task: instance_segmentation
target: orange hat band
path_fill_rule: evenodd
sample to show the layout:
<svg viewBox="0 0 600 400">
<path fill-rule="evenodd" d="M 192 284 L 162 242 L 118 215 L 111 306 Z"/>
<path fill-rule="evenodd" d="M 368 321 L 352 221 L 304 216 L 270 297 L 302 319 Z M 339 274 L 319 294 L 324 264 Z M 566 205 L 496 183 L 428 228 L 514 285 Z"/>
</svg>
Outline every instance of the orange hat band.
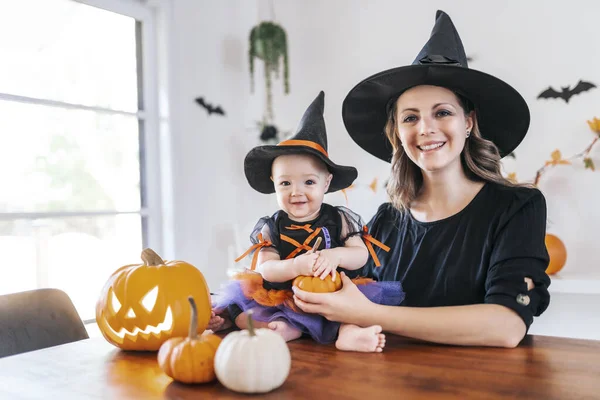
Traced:
<svg viewBox="0 0 600 400">
<path fill-rule="evenodd" d="M 314 142 L 306 140 L 299 140 L 289 139 L 291 140 L 286 140 L 279 143 L 278 146 L 304 146 L 309 147 L 322 153 L 325 157 L 329 158 L 327 151 L 321 146 L 318 144 Z"/>
</svg>

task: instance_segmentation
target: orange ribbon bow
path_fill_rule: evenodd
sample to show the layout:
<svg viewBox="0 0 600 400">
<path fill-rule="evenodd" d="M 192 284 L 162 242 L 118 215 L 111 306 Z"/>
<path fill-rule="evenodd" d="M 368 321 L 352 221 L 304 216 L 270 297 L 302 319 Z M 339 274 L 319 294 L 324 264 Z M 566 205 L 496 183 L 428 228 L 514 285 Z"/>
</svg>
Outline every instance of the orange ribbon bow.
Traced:
<svg viewBox="0 0 600 400">
<path fill-rule="evenodd" d="M 255 250 L 256 250 L 253 256 L 251 264 L 251 270 L 255 270 L 257 260 L 260 249 L 264 247 L 270 246 L 273 244 L 267 240 L 263 240 L 262 232 L 257 235 L 259 242 L 253 245 L 242 255 L 235 259 L 235 263 L 246 257 L 250 253 Z"/>
<path fill-rule="evenodd" d="M 312 229 L 310 224 L 306 224 L 301 226 L 299 225 L 292 224 L 284 229 L 293 230 L 304 230 L 309 233 L 311 233 L 315 230 Z"/>
<path fill-rule="evenodd" d="M 372 244 L 376 245 L 386 252 L 389 252 L 390 248 L 381 242 L 371 236 L 368 232 L 368 228 L 365 224 L 363 227 L 363 232 L 362 236 L 364 240 L 369 252 L 373 258 L 376 266 L 379 267 L 381 266 L 380 262 L 375 252 Z"/>
</svg>

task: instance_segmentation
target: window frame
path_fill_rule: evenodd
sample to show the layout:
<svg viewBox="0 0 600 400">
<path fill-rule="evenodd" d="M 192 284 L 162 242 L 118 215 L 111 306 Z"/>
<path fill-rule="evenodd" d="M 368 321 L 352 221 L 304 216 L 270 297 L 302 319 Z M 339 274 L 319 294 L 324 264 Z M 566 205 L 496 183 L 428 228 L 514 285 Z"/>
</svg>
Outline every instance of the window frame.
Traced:
<svg viewBox="0 0 600 400">
<path fill-rule="evenodd" d="M 136 22 L 136 34 L 141 36 L 141 48 L 138 48 L 138 103 L 139 107 L 137 112 L 129 112 L 100 107 L 89 106 L 41 98 L 29 97 L 5 93 L 0 93 L 1 100 L 41 105 L 73 110 L 84 110 L 113 115 L 125 115 L 137 117 L 139 123 L 140 181 L 141 206 L 139 210 L 110 210 L 18 213 L 5 212 L 0 214 L 0 220 L 24 219 L 28 220 L 70 217 L 106 216 L 130 214 L 139 214 L 141 219 L 143 246 L 152 248 L 160 254 L 173 249 L 173 245 L 165 247 L 163 217 L 165 205 L 163 199 L 166 187 L 170 187 L 170 177 L 167 177 L 168 168 L 161 169 L 161 165 L 170 163 L 168 148 L 169 122 L 165 112 L 167 101 L 161 101 L 163 107 L 159 107 L 159 93 L 166 98 L 167 92 L 166 80 L 159 81 L 159 74 L 166 77 L 166 61 L 160 61 L 166 49 L 157 29 L 157 19 L 161 19 L 161 4 L 145 4 L 140 1 L 128 0 L 70 0 L 86 5 L 134 18 Z M 43 275 L 47 275 L 48 271 L 37 271 Z M 165 116 L 161 118 L 161 109 Z M 43 284 L 38 278 L 38 285 Z"/>
</svg>

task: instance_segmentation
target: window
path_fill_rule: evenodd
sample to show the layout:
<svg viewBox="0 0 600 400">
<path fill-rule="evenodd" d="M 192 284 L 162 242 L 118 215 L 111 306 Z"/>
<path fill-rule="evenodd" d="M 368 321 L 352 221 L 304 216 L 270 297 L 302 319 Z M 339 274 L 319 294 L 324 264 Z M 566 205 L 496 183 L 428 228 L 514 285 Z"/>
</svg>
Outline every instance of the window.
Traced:
<svg viewBox="0 0 600 400">
<path fill-rule="evenodd" d="M 155 152 L 157 146 L 156 87 L 152 57 L 154 51 L 152 13 L 140 4 L 126 1 L 19 0 L 1 3 L 0 10 L 0 131 L 0 249 L 3 276 L 0 280 L 0 294 L 46 287 L 60 288 L 70 296 L 83 319 L 88 320 L 95 318 L 95 302 L 104 283 L 113 271 L 123 265 L 137 262 L 142 248 L 149 245 L 160 251 L 160 222 L 157 197 L 159 180 L 147 178 L 156 174 L 157 162 L 150 163 L 146 154 Z"/>
</svg>

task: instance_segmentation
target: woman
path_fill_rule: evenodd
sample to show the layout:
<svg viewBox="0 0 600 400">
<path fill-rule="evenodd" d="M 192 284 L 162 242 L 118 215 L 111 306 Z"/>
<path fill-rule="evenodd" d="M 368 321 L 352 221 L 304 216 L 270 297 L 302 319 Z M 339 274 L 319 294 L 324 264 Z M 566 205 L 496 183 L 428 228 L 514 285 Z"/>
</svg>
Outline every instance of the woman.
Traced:
<svg viewBox="0 0 600 400">
<path fill-rule="evenodd" d="M 295 302 L 304 312 L 319 313 L 331 320 L 360 326 L 381 325 L 384 331 L 432 342 L 459 345 L 514 347 L 523 339 L 535 316 L 540 315 L 549 305 L 548 287 L 551 281 L 545 272 L 549 259 L 545 246 L 546 205 L 543 195 L 536 189 L 513 185 L 501 176 L 500 159 L 514 150 L 524 137 L 529 125 L 529 111 L 524 99 L 509 85 L 497 78 L 468 68 L 464 49 L 453 23 L 445 13 L 438 11 L 431 37 L 412 65 L 389 70 L 367 78 L 350 91 L 342 106 L 344 123 L 353 140 L 368 152 L 386 161 L 391 161 L 392 171 L 388 186 L 391 203 L 382 205 L 369 224 L 370 234 L 392 248 L 389 252 L 377 251 L 382 266 L 378 268 L 368 264 L 358 272 L 378 280 L 400 280 L 407 296 L 400 307 L 373 304 L 360 293 L 347 276 L 343 277 L 343 290 L 332 294 L 316 294 L 295 290 Z"/>
</svg>

